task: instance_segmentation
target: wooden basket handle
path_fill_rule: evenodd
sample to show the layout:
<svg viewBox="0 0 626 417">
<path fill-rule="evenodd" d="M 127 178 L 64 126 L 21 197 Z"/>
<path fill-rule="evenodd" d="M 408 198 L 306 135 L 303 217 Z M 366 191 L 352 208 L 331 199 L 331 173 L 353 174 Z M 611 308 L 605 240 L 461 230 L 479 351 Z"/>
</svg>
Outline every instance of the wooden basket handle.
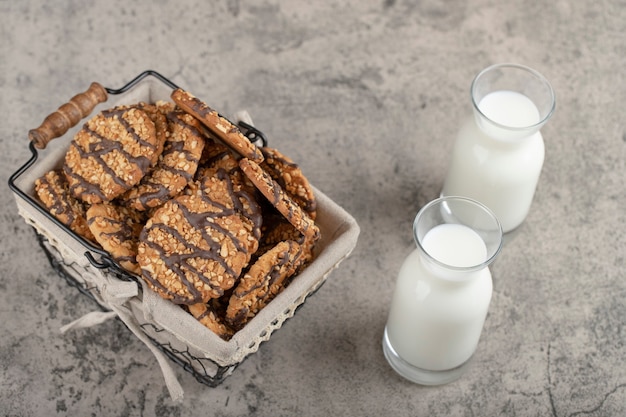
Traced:
<svg viewBox="0 0 626 417">
<path fill-rule="evenodd" d="M 79 123 L 80 120 L 89 115 L 97 104 L 107 100 L 107 92 L 105 88 L 96 82 L 93 82 L 87 90 L 72 97 L 69 102 L 64 104 L 46 118 L 38 128 L 29 131 L 29 137 L 36 147 L 43 150 L 51 140 L 61 136 L 66 133 L 69 129 Z"/>
</svg>

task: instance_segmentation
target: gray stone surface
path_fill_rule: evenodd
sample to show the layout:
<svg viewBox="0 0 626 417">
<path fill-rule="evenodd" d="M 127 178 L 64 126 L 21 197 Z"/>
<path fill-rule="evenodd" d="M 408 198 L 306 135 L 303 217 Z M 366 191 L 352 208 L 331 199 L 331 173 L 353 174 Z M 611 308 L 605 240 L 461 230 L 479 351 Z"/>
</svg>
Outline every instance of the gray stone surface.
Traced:
<svg viewBox="0 0 626 417">
<path fill-rule="evenodd" d="M 58 328 L 94 309 L 93 303 L 62 282 L 51 269 L 31 230 L 19 216 L 5 180 L 0 221 L 0 415 L 41 416 L 67 415 L 166 416 L 420 415 L 483 416 L 626 416 L 626 209 L 626 112 L 626 3 L 622 0 L 496 2 L 491 0 L 269 1 L 86 2 L 0 1 L 0 169 L 5 179 L 29 157 L 26 133 L 63 102 L 95 81 L 117 88 L 145 69 L 154 69 L 202 97 L 225 115 L 246 108 L 273 144 L 298 161 L 313 183 L 354 215 L 362 229 L 357 249 L 291 320 L 217 388 L 206 387 L 178 367 L 176 371 L 186 394 L 182 405 L 171 402 L 154 356 L 117 320 L 61 335 Z M 543 130 L 546 141 L 546 161 L 530 215 L 524 225 L 512 235 L 493 269 L 494 295 L 479 348 L 469 371 L 459 382 L 428 389 L 405 382 L 390 369 L 382 355 L 381 338 L 397 270 L 412 246 L 411 223 L 420 206 L 439 195 L 458 121 L 470 110 L 468 88 L 474 74 L 489 64 L 508 61 L 526 64 L 542 72 L 552 83 L 557 95 L 557 112 Z"/>
</svg>

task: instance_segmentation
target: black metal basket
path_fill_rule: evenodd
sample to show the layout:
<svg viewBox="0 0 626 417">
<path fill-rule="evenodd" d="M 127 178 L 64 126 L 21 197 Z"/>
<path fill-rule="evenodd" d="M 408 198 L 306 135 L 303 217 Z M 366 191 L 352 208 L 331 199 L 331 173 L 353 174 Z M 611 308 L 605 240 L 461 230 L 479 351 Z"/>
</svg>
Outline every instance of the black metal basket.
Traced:
<svg viewBox="0 0 626 417">
<path fill-rule="evenodd" d="M 49 146 L 39 144 L 31 138 L 29 145 L 32 155 L 9 179 L 9 185 L 14 194 L 20 215 L 35 229 L 38 242 L 55 271 L 70 285 L 94 301 L 102 311 L 110 311 L 111 307 L 104 298 L 103 280 L 110 282 L 135 282 L 138 288 L 138 296 L 130 299 L 126 303 L 143 333 L 156 347 L 174 362 L 193 375 L 199 382 L 212 387 L 219 385 L 250 354 L 256 351 L 263 342 L 288 319 L 294 315 L 299 306 L 324 283 L 329 274 L 348 256 L 356 244 L 359 228 L 355 220 L 335 203 L 314 187 L 318 204 L 317 222 L 323 237 L 318 244 L 314 261 L 291 282 L 289 286 L 270 303 L 227 343 L 202 325 L 180 307 L 158 297 L 150 303 L 150 310 L 144 305 L 145 297 L 155 295 L 141 286 L 141 278 L 123 269 L 106 251 L 75 233 L 49 213 L 38 201 L 34 192 L 34 180 L 53 167 L 59 166 L 79 121 L 75 118 L 75 126 L 70 126 Z M 169 92 L 179 87 L 155 71 L 144 71 L 120 89 L 105 88 L 107 95 L 121 98 L 115 103 L 93 103 L 93 111 L 119 104 L 135 103 L 141 101 L 152 102 L 169 97 Z M 267 140 L 264 134 L 249 124 L 241 121 L 237 124 L 250 141 L 260 146 L 267 146 Z M 177 324 L 181 321 L 197 328 L 192 332 L 182 334 L 177 332 Z"/>
</svg>

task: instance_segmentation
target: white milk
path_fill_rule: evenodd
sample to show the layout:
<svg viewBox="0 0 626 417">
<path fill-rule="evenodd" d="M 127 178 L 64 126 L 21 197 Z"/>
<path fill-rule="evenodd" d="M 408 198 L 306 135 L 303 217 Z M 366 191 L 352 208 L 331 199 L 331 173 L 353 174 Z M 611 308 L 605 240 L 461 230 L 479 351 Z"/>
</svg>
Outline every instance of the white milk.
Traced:
<svg viewBox="0 0 626 417">
<path fill-rule="evenodd" d="M 481 99 L 478 105 L 479 109 L 487 118 L 496 123 L 505 126 L 515 128 L 522 128 L 532 126 L 540 122 L 540 116 L 539 111 L 535 105 L 529 98 L 522 94 L 514 91 L 501 90 L 490 93 Z"/>
<path fill-rule="evenodd" d="M 424 370 L 435 371 L 449 370 L 465 363 L 475 352 L 487 313 L 492 293 L 491 275 L 487 267 L 479 271 L 470 273 L 461 281 L 451 281 L 437 274 L 435 269 L 431 268 L 421 251 L 417 249 L 406 258 L 400 270 L 386 328 L 387 336 L 394 351 L 405 361 L 411 365 Z M 455 224 L 444 224 L 432 228 L 422 240 L 422 246 L 432 257 L 446 264 L 461 267 L 478 265 L 486 260 L 487 251 L 484 243 L 478 234 L 466 226 Z"/>
<path fill-rule="evenodd" d="M 522 223 L 529 211 L 543 164 L 545 151 L 542 134 L 538 131 L 524 138 L 514 137 L 519 134 L 519 128 L 537 124 L 540 120 L 539 112 L 531 100 L 519 93 L 511 91 L 495 91 L 485 96 L 478 105 L 482 113 L 499 125 L 494 125 L 478 116 L 470 118 L 462 125 L 455 144 L 449 169 L 442 192 L 443 196 L 464 196 L 477 200 L 491 209 L 500 221 L 504 232 L 511 231 Z M 512 127 L 517 129 L 507 129 L 506 126 Z"/>
</svg>

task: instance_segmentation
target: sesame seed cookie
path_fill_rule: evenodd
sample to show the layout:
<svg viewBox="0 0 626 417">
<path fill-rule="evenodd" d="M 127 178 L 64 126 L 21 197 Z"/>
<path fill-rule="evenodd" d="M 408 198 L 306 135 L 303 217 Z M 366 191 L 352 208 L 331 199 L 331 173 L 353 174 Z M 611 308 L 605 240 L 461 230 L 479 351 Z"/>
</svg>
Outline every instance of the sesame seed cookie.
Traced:
<svg viewBox="0 0 626 417">
<path fill-rule="evenodd" d="M 225 317 L 226 323 L 235 329 L 240 329 L 279 293 L 281 292 L 287 279 L 292 276 L 297 269 L 301 260 L 301 246 L 295 241 L 283 241 L 262 255 L 250 268 L 241 279 L 230 298 Z"/>
<path fill-rule="evenodd" d="M 160 102 L 153 104 L 143 102 L 139 102 L 136 106 L 140 110 L 144 111 L 153 122 L 155 126 L 156 146 L 155 154 L 157 157 L 152 159 L 152 165 L 154 166 L 162 152 L 168 135 L 168 123 L 166 118 L 167 110 L 170 110 L 175 106 L 171 103 L 160 101 Z"/>
<path fill-rule="evenodd" d="M 313 258 L 314 254 L 313 251 L 316 241 L 308 239 L 302 234 L 279 213 L 275 210 L 271 212 L 265 210 L 263 216 L 263 224 L 261 230 L 261 237 L 259 243 L 259 248 L 255 254 L 254 258 L 257 258 L 266 252 L 270 250 L 280 242 L 289 240 L 297 242 L 301 247 L 301 252 L 302 262 L 299 271 L 308 265 Z"/>
<path fill-rule="evenodd" d="M 93 204 L 112 200 L 137 184 L 158 158 L 159 145 L 157 138 L 155 124 L 143 110 L 132 106 L 120 106 L 100 113 L 86 122 L 81 130 L 75 135 L 65 156 L 64 170 L 73 196 L 89 204 Z"/>
<path fill-rule="evenodd" d="M 181 89 L 175 89 L 171 95 L 172 100 L 185 111 L 195 117 L 215 135 L 228 146 L 242 156 L 257 162 L 263 161 L 263 155 L 255 145 L 233 124 L 205 103 L 188 92 Z"/>
<path fill-rule="evenodd" d="M 201 165 L 198 170 L 197 178 L 201 178 L 214 176 L 221 172 L 227 173 L 231 180 L 234 192 L 244 191 L 253 197 L 257 195 L 257 190 L 250 180 L 244 175 L 240 168 L 237 160 L 226 146 L 220 143 L 213 142 L 206 145 Z"/>
<path fill-rule="evenodd" d="M 277 244 L 283 241 L 292 240 L 300 243 L 304 240 L 304 236 L 276 210 L 273 208 L 267 208 L 263 213 L 263 222 L 261 230 L 261 237 L 258 250 L 259 256 L 273 247 Z"/>
<path fill-rule="evenodd" d="M 259 148 L 264 156 L 264 160 L 260 165 L 283 189 L 314 221 L 316 217 L 317 202 L 312 187 L 299 166 L 290 158 L 286 156 L 276 149 L 268 147 Z"/>
<path fill-rule="evenodd" d="M 250 234 L 250 238 L 248 238 L 248 256 L 247 261 L 249 261 L 251 256 L 258 250 L 258 244 L 261 234 L 261 229 L 263 221 L 262 213 L 261 209 L 256 200 L 253 196 L 237 185 L 236 180 L 224 169 L 220 168 L 215 172 L 205 172 L 205 174 L 211 174 L 199 178 L 198 184 L 201 193 L 212 198 L 228 202 L 228 208 L 232 204 L 233 209 L 241 218 Z"/>
<path fill-rule="evenodd" d="M 271 204 L 308 240 L 312 242 L 319 240 L 320 236 L 319 228 L 311 218 L 282 188 L 260 165 L 246 158 L 242 158 L 239 162 L 240 167 L 244 173 Z"/>
<path fill-rule="evenodd" d="M 131 208 L 109 203 L 101 203 L 92 205 L 87 211 L 86 216 L 88 225 L 96 240 L 111 256 L 116 261 L 125 269 L 136 274 L 140 274 L 140 268 L 136 259 L 139 237 L 145 222 L 145 217 L 139 212 Z"/>
<path fill-rule="evenodd" d="M 69 227 L 72 231 L 90 241 L 96 242 L 94 237 L 87 224 L 85 213 L 85 208 L 81 201 L 74 198 L 69 191 L 69 186 L 63 173 L 59 170 L 51 170 L 35 181 L 35 190 L 38 197 L 48 211 L 63 224 Z"/>
<path fill-rule="evenodd" d="M 199 322 L 225 340 L 229 340 L 232 336 L 234 332 L 229 326 L 225 324 L 223 318 L 218 314 L 210 303 L 198 303 L 187 306 L 189 313 L 193 315 Z"/>
<path fill-rule="evenodd" d="M 194 304 L 222 296 L 225 290 L 232 288 L 258 246 L 256 226 L 242 211 L 260 212 L 251 198 L 244 204 L 233 192 L 229 177 L 207 177 L 193 193 L 179 195 L 159 208 L 147 222 L 141 235 L 137 259 L 142 269 L 142 276 L 149 286 L 165 298 L 179 304 Z"/>
<path fill-rule="evenodd" d="M 144 176 L 138 185 L 129 190 L 121 198 L 125 203 L 138 210 L 145 210 L 159 206 L 180 193 L 192 180 L 198 168 L 198 164 L 205 145 L 199 122 L 192 116 L 168 103 L 157 103 L 158 108 L 164 113 L 167 120 L 167 135 L 163 151 L 159 157 L 155 167 Z"/>
</svg>

